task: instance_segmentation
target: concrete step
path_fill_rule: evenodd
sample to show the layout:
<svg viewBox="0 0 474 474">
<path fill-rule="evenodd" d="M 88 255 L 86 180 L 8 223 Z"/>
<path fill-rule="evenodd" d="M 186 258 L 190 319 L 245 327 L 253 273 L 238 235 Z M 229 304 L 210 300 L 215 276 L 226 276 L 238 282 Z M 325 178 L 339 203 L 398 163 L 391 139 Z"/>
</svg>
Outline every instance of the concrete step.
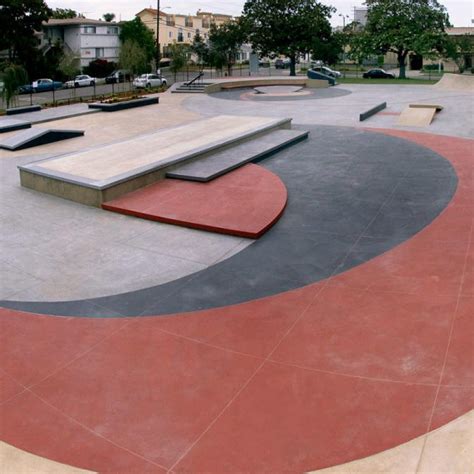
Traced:
<svg viewBox="0 0 474 474">
<path fill-rule="evenodd" d="M 165 177 L 170 178 L 193 181 L 207 182 L 231 171 L 247 163 L 260 160 L 282 149 L 298 142 L 308 137 L 309 132 L 305 131 L 282 129 L 270 131 L 264 134 L 222 150 L 219 150 L 210 155 L 179 166 L 173 170 L 167 172 Z"/>
</svg>

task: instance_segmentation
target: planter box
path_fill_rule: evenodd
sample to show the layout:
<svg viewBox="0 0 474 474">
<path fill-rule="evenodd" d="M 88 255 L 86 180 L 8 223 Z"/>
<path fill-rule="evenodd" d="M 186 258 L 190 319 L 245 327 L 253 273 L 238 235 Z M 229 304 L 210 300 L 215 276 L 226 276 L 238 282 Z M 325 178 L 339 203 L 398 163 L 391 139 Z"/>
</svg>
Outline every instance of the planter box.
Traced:
<svg viewBox="0 0 474 474">
<path fill-rule="evenodd" d="M 30 106 L 25 106 L 7 109 L 6 111 L 6 115 L 13 115 L 32 112 L 41 111 L 42 107 L 39 105 L 34 105 Z"/>
<path fill-rule="evenodd" d="M 105 112 L 113 112 L 123 110 L 155 104 L 159 104 L 159 97 L 144 97 L 142 98 L 134 99 L 126 101 L 113 103 L 92 103 L 87 106 L 92 109 L 97 109 L 101 110 Z"/>
</svg>

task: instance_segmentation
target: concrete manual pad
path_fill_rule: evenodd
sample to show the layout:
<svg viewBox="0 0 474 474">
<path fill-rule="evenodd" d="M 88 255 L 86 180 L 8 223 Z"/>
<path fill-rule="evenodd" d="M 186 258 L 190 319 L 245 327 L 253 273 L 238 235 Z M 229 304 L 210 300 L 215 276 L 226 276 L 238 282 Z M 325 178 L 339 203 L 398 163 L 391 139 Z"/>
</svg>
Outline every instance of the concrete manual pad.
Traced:
<svg viewBox="0 0 474 474">
<path fill-rule="evenodd" d="M 84 131 L 76 130 L 46 129 L 35 128 L 21 132 L 2 141 L 0 141 L 0 148 L 6 149 L 12 151 L 33 147 L 66 139 L 78 137 L 84 135 Z"/>
<path fill-rule="evenodd" d="M 10 118 L 0 119 L 0 133 L 5 133 L 23 129 L 31 128 L 31 123 L 23 120 L 13 119 Z"/>
<path fill-rule="evenodd" d="M 304 86 L 262 86 L 260 87 L 255 87 L 254 89 L 257 93 L 264 94 L 290 94 L 298 92 L 302 90 Z"/>
<path fill-rule="evenodd" d="M 204 158 L 185 164 L 166 174 L 167 178 L 172 178 L 204 182 L 209 181 L 249 162 L 263 158 L 285 147 L 304 139 L 308 137 L 308 132 L 295 130 L 275 130 L 246 142 L 237 145 L 229 149 L 223 150 Z"/>
<path fill-rule="evenodd" d="M 170 129 L 167 129 L 109 145 L 47 160 L 19 168 L 31 172 L 61 179 L 65 176 L 67 181 L 94 188 L 100 189 L 162 167 L 171 165 L 180 161 L 248 137 L 273 128 L 290 124 L 290 119 L 276 119 L 263 117 L 233 116 L 217 116 Z"/>
<path fill-rule="evenodd" d="M 417 108 L 407 107 L 401 114 L 398 120 L 397 125 L 404 126 L 421 127 L 425 127 L 430 125 L 436 113 L 436 108 Z"/>
</svg>

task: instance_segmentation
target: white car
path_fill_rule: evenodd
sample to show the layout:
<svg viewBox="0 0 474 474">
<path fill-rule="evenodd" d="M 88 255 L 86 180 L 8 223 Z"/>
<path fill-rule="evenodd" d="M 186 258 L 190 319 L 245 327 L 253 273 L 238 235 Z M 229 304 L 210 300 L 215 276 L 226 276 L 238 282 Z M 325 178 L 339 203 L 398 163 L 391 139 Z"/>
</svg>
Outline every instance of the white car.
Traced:
<svg viewBox="0 0 474 474">
<path fill-rule="evenodd" d="M 155 74 L 143 74 L 137 78 L 133 82 L 133 86 L 136 88 L 143 88 L 158 87 L 163 85 L 167 85 L 167 80 Z"/>
<path fill-rule="evenodd" d="M 88 75 L 78 75 L 80 76 L 76 76 L 74 80 L 68 81 L 65 83 L 65 87 L 70 88 L 75 88 L 80 87 L 91 86 L 95 85 L 96 81 L 96 79 Z"/>
</svg>

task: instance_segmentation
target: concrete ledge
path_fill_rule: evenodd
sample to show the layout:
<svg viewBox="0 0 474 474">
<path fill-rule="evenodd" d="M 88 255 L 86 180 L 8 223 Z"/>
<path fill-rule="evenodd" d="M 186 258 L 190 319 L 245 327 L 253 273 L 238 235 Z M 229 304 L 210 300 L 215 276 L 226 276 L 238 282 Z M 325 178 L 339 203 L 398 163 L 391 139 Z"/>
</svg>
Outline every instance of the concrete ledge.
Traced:
<svg viewBox="0 0 474 474">
<path fill-rule="evenodd" d="M 91 109 L 98 109 L 104 112 L 112 112 L 134 108 L 157 104 L 159 103 L 159 97 L 144 97 L 142 98 L 134 99 L 127 101 L 120 102 L 114 103 L 94 103 L 87 105 Z"/>
<path fill-rule="evenodd" d="M 92 206 L 99 206 L 103 203 L 163 179 L 167 170 L 173 165 L 207 155 L 223 148 L 230 147 L 271 130 L 291 128 L 291 119 L 276 119 L 245 117 L 221 116 L 196 122 L 171 129 L 167 129 L 109 145 L 34 162 L 26 165 L 19 166 L 21 184 L 26 187 Z M 219 129 L 219 124 L 230 122 L 223 128 L 223 138 L 215 139 L 221 133 L 217 131 L 206 140 L 205 130 Z M 162 143 L 176 143 L 177 145 L 160 148 Z M 189 135 L 189 143 L 184 139 Z"/>
<path fill-rule="evenodd" d="M 364 121 L 377 113 L 382 110 L 386 108 L 387 104 L 385 102 L 378 105 L 359 115 L 359 121 Z"/>
<path fill-rule="evenodd" d="M 0 122 L 0 133 L 5 133 L 19 130 L 31 128 L 31 123 L 26 121 L 15 119 L 5 118 L 7 119 L 1 119 Z"/>
<path fill-rule="evenodd" d="M 328 87 L 328 82 L 321 80 L 317 80 L 305 77 L 268 77 L 266 78 L 232 79 L 214 83 L 205 87 L 205 92 L 209 94 L 224 90 L 238 88 L 251 88 L 261 86 L 292 85 L 297 85 L 305 87 L 320 88 Z"/>
<path fill-rule="evenodd" d="M 6 115 L 15 115 L 25 113 L 41 111 L 42 107 L 39 105 L 32 105 L 30 106 L 25 106 L 13 108 L 10 108 L 6 110 Z"/>
</svg>

